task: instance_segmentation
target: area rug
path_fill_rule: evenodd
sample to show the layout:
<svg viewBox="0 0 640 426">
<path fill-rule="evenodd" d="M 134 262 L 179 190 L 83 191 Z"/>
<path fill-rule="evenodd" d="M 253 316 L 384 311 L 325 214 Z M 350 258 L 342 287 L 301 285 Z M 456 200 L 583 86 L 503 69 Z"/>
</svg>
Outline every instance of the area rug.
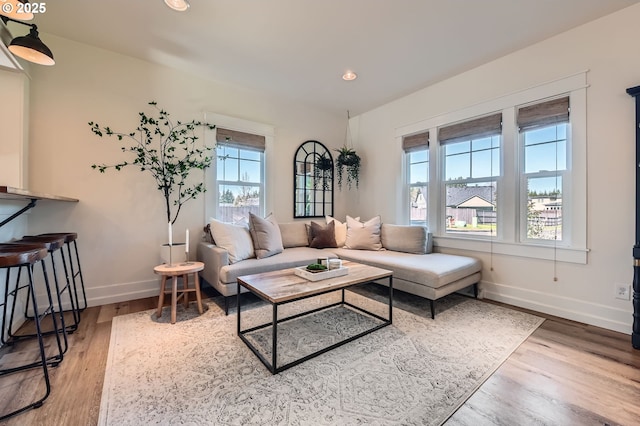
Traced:
<svg viewBox="0 0 640 426">
<path fill-rule="evenodd" d="M 433 320 L 394 307 L 393 324 L 275 375 L 271 373 L 236 335 L 236 314 L 225 316 L 217 302 L 207 301 L 207 311 L 199 316 L 194 306 L 179 310 L 178 323 L 169 324 L 168 307 L 159 320 L 151 310 L 114 318 L 99 419 L 99 425 L 364 425 L 439 425 L 446 421 L 501 364 L 544 320 L 538 317 L 477 300 L 460 296 Z M 278 352 L 285 361 L 369 325 L 371 319 L 340 306 L 293 321 L 278 334 Z M 243 329 L 269 321 L 272 310 L 269 306 L 255 304 L 242 313 Z M 280 311 L 283 316 L 336 301 L 338 294 L 293 303 Z M 386 316 L 386 305 L 359 294 L 347 293 L 350 302 Z M 255 335 L 255 344 L 270 348 L 270 336 Z"/>
</svg>

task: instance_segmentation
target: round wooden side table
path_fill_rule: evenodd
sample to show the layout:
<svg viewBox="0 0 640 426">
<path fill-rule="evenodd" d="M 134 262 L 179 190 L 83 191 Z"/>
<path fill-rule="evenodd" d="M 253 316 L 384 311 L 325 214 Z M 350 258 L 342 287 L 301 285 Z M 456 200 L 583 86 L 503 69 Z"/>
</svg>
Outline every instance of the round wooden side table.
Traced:
<svg viewBox="0 0 640 426">
<path fill-rule="evenodd" d="M 176 308 L 178 300 L 182 297 L 185 308 L 188 306 L 189 302 L 188 294 L 195 291 L 199 314 L 203 313 L 198 272 L 204 269 L 204 263 L 200 262 L 186 262 L 184 263 L 177 263 L 172 265 L 164 264 L 154 267 L 154 272 L 162 276 L 157 314 L 158 319 L 162 316 L 162 311 L 164 300 L 164 294 L 172 294 L 171 307 L 171 324 L 176 323 Z M 189 277 L 192 273 L 194 277 L 194 288 L 189 288 Z M 170 289 L 166 288 L 167 277 L 172 277 L 172 284 Z M 182 277 L 182 287 L 178 289 L 178 277 Z"/>
</svg>

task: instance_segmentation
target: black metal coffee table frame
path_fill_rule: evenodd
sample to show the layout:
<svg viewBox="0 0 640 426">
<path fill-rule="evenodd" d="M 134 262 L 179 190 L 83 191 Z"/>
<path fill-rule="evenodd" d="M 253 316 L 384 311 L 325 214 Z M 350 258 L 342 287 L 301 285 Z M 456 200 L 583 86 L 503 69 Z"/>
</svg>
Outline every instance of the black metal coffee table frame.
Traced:
<svg viewBox="0 0 640 426">
<path fill-rule="evenodd" d="M 273 303 L 260 295 L 251 291 L 251 289 L 242 284 L 239 278 L 237 282 L 237 334 L 241 339 L 261 361 L 272 374 L 276 374 L 329 351 L 348 343 L 382 328 L 392 324 L 393 290 L 393 276 L 389 275 L 388 296 L 388 318 L 385 318 L 354 305 L 345 300 L 345 290 L 353 286 L 362 284 L 364 283 L 355 283 L 339 290 L 333 289 L 295 298 L 279 303 Z M 285 364 L 281 366 L 277 366 L 277 326 L 278 324 L 334 307 L 336 306 L 348 306 L 365 314 L 373 317 L 382 321 L 382 323 L 376 326 L 298 359 Z M 244 330 L 241 329 L 241 287 L 245 287 L 251 292 L 272 305 L 272 322 L 257 326 Z M 284 318 L 278 320 L 278 306 L 340 290 L 342 294 L 341 301 L 325 306 Z M 268 360 L 244 335 L 252 332 L 272 326 L 272 349 L 271 360 Z"/>
</svg>

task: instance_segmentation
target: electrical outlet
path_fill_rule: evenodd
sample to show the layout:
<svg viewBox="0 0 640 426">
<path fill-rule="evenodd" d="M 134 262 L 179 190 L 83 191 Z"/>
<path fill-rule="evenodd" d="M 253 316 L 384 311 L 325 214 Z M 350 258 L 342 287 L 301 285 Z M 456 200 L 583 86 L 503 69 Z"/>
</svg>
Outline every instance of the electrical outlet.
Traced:
<svg viewBox="0 0 640 426">
<path fill-rule="evenodd" d="M 630 300 L 630 286 L 627 284 L 616 283 L 615 286 L 615 298 L 617 299 L 626 300 Z"/>
</svg>

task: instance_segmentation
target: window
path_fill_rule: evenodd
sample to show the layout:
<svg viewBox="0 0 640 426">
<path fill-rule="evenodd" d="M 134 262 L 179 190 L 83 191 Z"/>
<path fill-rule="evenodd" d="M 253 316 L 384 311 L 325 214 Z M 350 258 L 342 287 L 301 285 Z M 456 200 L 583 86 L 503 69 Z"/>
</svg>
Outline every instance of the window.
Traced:
<svg viewBox="0 0 640 426">
<path fill-rule="evenodd" d="M 215 213 L 216 218 L 224 222 L 238 223 L 248 221 L 250 212 L 261 216 L 264 209 L 264 137 L 255 135 L 218 128 L 216 137 L 217 141 L 216 152 L 216 172 L 217 194 Z"/>
<path fill-rule="evenodd" d="M 518 108 L 518 124 L 522 157 L 521 180 L 522 184 L 521 197 L 521 222 L 525 225 L 521 231 L 521 240 L 538 242 L 559 241 L 566 239 L 563 233 L 563 195 L 570 179 L 567 161 L 569 124 L 569 96 Z"/>
<path fill-rule="evenodd" d="M 428 204 L 429 158 L 429 133 L 427 132 L 405 137 L 403 139 L 403 148 L 406 157 L 408 176 L 407 175 L 409 204 L 409 214 L 410 224 L 417 225 L 427 226 L 428 222 Z"/>
<path fill-rule="evenodd" d="M 502 116 L 500 113 L 440 128 L 439 133 L 439 141 L 443 148 L 444 168 L 444 199 L 445 219 L 444 230 L 448 234 L 496 236 L 498 229 L 497 191 L 500 174 L 501 150 L 501 124 Z"/>
<path fill-rule="evenodd" d="M 424 195 L 428 210 L 425 218 L 438 248 L 474 251 L 581 264 L 587 264 L 587 143 L 587 73 L 582 72 L 501 96 L 457 110 L 447 112 L 397 128 L 395 134 L 397 139 L 403 141 L 416 134 L 429 132 L 431 141 L 428 147 L 428 192 Z M 418 157 L 404 152 L 405 188 L 418 184 L 417 171 Z M 409 222 L 411 205 L 405 200 L 405 221 Z"/>
</svg>

